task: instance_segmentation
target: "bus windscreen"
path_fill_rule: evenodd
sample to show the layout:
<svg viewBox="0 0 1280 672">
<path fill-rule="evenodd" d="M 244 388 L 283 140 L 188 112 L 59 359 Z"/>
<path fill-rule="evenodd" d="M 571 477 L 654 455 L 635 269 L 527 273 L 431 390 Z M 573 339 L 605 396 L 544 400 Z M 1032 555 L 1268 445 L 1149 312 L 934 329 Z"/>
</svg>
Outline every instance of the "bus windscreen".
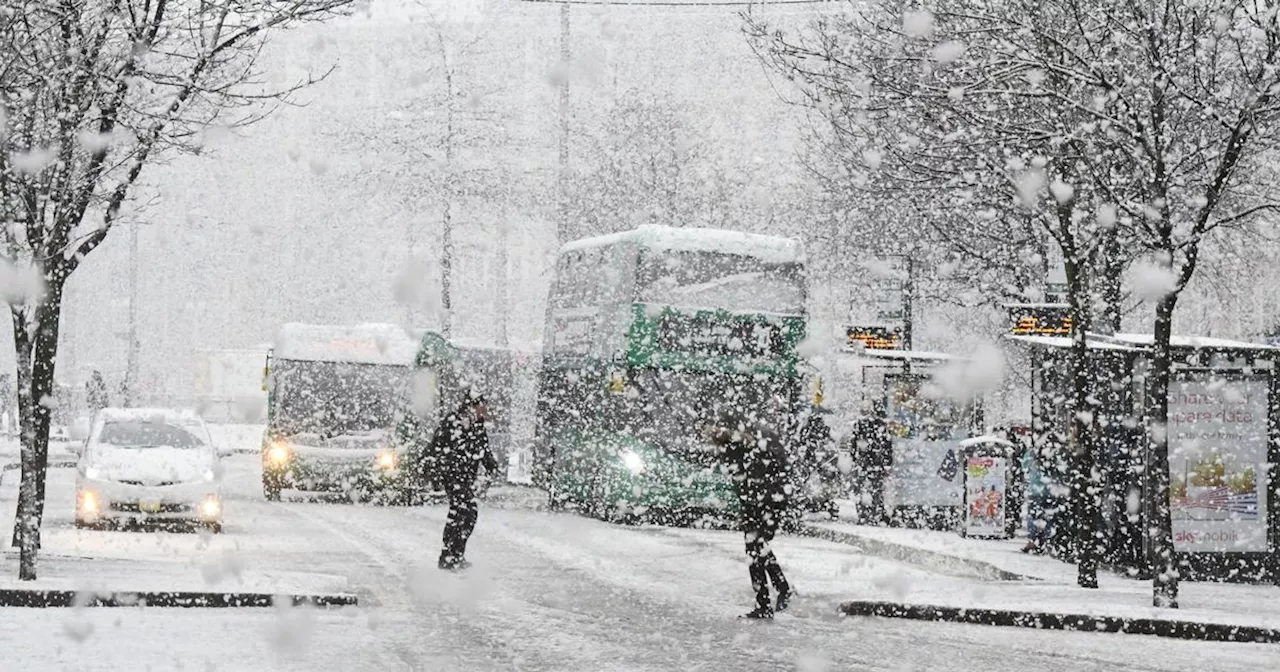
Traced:
<svg viewBox="0 0 1280 672">
<path fill-rule="evenodd" d="M 738 312 L 760 312 L 788 315 L 801 315 L 805 309 L 805 287 L 800 265 L 772 263 L 749 257 L 726 253 L 697 251 L 666 251 L 645 249 L 640 252 L 637 270 L 637 297 L 640 302 L 691 308 L 713 308 Z"/>
</svg>

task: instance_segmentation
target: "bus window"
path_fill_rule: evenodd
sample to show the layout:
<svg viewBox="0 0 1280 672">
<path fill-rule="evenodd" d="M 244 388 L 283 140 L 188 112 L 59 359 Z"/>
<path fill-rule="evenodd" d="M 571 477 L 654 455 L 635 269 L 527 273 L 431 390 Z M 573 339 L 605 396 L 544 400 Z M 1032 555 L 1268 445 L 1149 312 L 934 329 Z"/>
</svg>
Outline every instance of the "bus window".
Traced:
<svg viewBox="0 0 1280 672">
<path fill-rule="evenodd" d="M 561 256 L 554 288 L 553 307 L 564 309 L 608 305 L 627 302 L 629 298 L 627 288 L 629 281 L 626 265 L 626 249 L 619 246 L 604 247 L 570 251 Z"/>
<path fill-rule="evenodd" d="M 799 264 L 778 264 L 728 253 L 677 251 L 641 250 L 637 272 L 637 299 L 642 302 L 693 308 L 716 308 L 734 311 L 747 311 L 794 315 L 804 314 L 805 305 L 804 283 Z"/>
</svg>

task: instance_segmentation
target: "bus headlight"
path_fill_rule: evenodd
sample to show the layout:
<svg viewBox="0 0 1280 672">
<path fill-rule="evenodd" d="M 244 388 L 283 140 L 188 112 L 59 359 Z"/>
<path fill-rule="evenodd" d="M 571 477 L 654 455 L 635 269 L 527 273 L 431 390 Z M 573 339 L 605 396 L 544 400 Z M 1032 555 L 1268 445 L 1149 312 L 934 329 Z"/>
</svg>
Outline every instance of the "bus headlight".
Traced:
<svg viewBox="0 0 1280 672">
<path fill-rule="evenodd" d="M 390 470 L 395 469 L 398 465 L 398 455 L 393 451 L 385 450 L 379 452 L 375 458 L 376 463 L 378 467 L 384 470 Z"/>
<path fill-rule="evenodd" d="M 287 447 L 280 443 L 273 443 L 268 449 L 266 457 L 269 464 L 273 466 L 280 467 L 284 466 L 290 461 L 290 453 Z"/>
<path fill-rule="evenodd" d="M 624 466 L 634 474 L 639 474 L 643 473 L 646 467 L 645 463 L 642 457 L 633 451 L 627 450 L 620 455 Z"/>
</svg>

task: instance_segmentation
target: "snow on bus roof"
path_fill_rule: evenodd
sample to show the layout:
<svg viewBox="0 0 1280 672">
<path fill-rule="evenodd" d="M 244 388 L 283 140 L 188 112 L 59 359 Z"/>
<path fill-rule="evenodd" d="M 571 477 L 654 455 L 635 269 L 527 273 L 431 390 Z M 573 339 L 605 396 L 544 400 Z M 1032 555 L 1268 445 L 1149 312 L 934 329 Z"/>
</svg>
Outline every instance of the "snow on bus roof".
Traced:
<svg viewBox="0 0 1280 672">
<path fill-rule="evenodd" d="M 772 263 L 798 263 L 805 260 L 800 242 L 792 238 L 748 233 L 729 230 L 702 228 L 688 228 L 653 225 L 643 225 L 633 230 L 572 241 L 562 246 L 560 253 L 598 248 L 625 242 L 634 242 L 643 247 L 662 250 L 720 252 L 755 258 Z"/>
<path fill-rule="evenodd" d="M 347 362 L 364 364 L 408 366 L 412 364 L 420 344 L 419 332 L 409 333 L 400 325 L 375 323 L 355 325 L 323 325 L 288 323 L 280 327 L 274 346 L 273 357 L 278 359 L 308 361 Z"/>
</svg>

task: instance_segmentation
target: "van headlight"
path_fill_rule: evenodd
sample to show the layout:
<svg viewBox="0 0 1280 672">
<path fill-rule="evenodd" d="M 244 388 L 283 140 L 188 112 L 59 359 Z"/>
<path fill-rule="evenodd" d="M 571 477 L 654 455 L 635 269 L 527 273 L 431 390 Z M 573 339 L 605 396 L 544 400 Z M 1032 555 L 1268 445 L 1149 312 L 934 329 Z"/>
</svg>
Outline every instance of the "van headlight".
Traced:
<svg viewBox="0 0 1280 672">
<path fill-rule="evenodd" d="M 640 455 L 633 451 L 627 450 L 622 453 L 620 457 L 624 466 L 634 474 L 638 475 L 644 472 L 646 467 L 645 461 Z"/>
<path fill-rule="evenodd" d="M 380 469 L 387 470 L 394 470 L 398 465 L 398 456 L 394 451 L 388 450 L 384 450 L 377 453 L 375 460 L 376 464 Z"/>
<path fill-rule="evenodd" d="M 220 499 L 214 495 L 209 495 L 202 500 L 199 506 L 199 510 L 202 517 L 206 519 L 216 519 L 221 515 L 222 509 L 222 505 Z"/>
<path fill-rule="evenodd" d="M 290 452 L 286 445 L 276 442 L 270 445 L 266 454 L 267 460 L 271 465 L 278 467 L 286 466 L 290 459 Z"/>
<path fill-rule="evenodd" d="M 84 490 L 79 493 L 78 501 L 80 512 L 87 515 L 95 515 L 101 512 L 101 504 L 96 492 L 89 490 Z"/>
</svg>

